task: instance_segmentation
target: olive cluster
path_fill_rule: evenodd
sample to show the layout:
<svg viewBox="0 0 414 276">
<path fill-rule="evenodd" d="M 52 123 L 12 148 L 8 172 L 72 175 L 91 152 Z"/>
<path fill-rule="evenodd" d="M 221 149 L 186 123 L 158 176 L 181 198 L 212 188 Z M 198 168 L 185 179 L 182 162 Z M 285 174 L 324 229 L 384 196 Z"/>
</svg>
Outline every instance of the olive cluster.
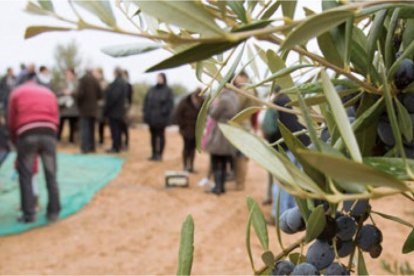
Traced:
<svg viewBox="0 0 414 276">
<path fill-rule="evenodd" d="M 408 86 L 414 82 L 414 62 L 409 59 L 404 59 L 401 64 L 395 75 L 394 82 L 395 87 L 401 92 Z M 380 139 L 386 146 L 393 147 L 396 143 L 395 139 L 390 122 L 386 113 L 384 113 L 381 117 L 377 128 L 377 132 Z M 411 121 L 414 126 L 414 93 L 399 93 L 398 98 L 402 104 L 407 110 L 410 114 Z M 414 140 L 410 141 L 404 141 L 404 148 L 406 155 L 410 158 L 414 158 Z"/>
<path fill-rule="evenodd" d="M 350 271 L 343 265 L 339 262 L 335 262 L 335 257 L 342 258 L 350 256 L 354 250 L 354 246 L 358 246 L 363 251 L 369 253 L 372 258 L 378 258 L 382 251 L 381 243 L 382 241 L 382 233 L 375 225 L 369 224 L 363 224 L 369 216 L 371 208 L 368 200 L 360 200 L 358 201 L 344 201 L 342 213 L 338 211 L 334 217 L 330 215 L 325 215 L 326 221 L 325 227 L 314 242 L 310 245 L 306 253 L 306 261 L 296 265 L 287 260 L 278 261 L 275 265 L 272 271 L 272 275 L 319 275 L 322 273 L 325 275 L 350 275 Z M 302 231 L 306 229 L 306 225 L 299 208 L 295 207 L 287 210 L 280 215 L 279 222 L 279 227 L 285 234 L 293 234 Z M 329 212 L 329 205 L 325 202 L 317 201 L 315 205 L 324 204 L 325 211 Z"/>
</svg>

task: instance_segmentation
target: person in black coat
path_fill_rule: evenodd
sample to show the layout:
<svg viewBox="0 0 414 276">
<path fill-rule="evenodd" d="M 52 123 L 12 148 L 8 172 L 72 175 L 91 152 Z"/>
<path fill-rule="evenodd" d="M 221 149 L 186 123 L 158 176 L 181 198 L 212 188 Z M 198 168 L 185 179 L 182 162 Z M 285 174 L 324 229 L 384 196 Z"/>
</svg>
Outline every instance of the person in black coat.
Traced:
<svg viewBox="0 0 414 276">
<path fill-rule="evenodd" d="M 121 140 L 123 122 L 126 112 L 126 102 L 128 90 L 128 84 L 124 79 L 122 69 L 116 68 L 114 72 L 115 79 L 108 87 L 106 93 L 106 97 L 104 109 L 104 116 L 108 118 L 111 132 L 112 140 L 112 148 L 106 152 L 113 153 L 119 153 L 122 145 Z"/>
<path fill-rule="evenodd" d="M 298 121 L 297 115 L 289 113 L 283 112 L 278 112 L 278 120 L 292 133 L 300 131 L 306 128 Z M 272 103 L 287 108 L 292 109 L 288 104 L 291 100 L 287 95 L 283 94 L 279 94 L 280 88 L 278 85 L 275 89 L 276 96 Z M 276 134 L 269 137 L 265 137 L 269 143 L 273 143 L 277 141 L 282 138 L 281 132 L 279 130 Z M 297 137 L 306 147 L 312 142 L 307 134 L 303 134 Z M 281 145 L 285 151 L 289 150 L 286 144 L 282 143 Z"/>
<path fill-rule="evenodd" d="M 149 89 L 145 97 L 143 109 L 144 118 L 144 122 L 149 125 L 151 135 L 152 155 L 149 159 L 153 161 L 161 161 L 165 145 L 165 129 L 170 122 L 171 115 L 174 105 L 174 97 L 171 89 L 167 84 L 167 79 L 165 73 L 160 73 L 157 77 L 157 84 Z"/>
<path fill-rule="evenodd" d="M 183 153 L 183 158 L 184 170 L 189 172 L 193 172 L 194 166 L 195 152 L 196 144 L 195 133 L 197 117 L 201 107 L 203 103 L 203 98 L 199 95 L 201 90 L 199 87 L 196 91 L 185 97 L 179 104 L 175 112 L 175 122 L 178 124 L 181 136 L 183 137 L 184 144 Z"/>
<path fill-rule="evenodd" d="M 11 92 L 15 87 L 17 83 L 17 80 L 11 67 L 9 67 L 6 74 L 0 81 L 0 116 L 2 115 L 4 116 L 6 120 L 7 112 L 8 100 Z"/>
<path fill-rule="evenodd" d="M 97 79 L 92 75 L 92 71 L 88 70 L 84 76 L 79 80 L 77 91 L 75 96 L 75 100 L 78 108 L 80 119 L 81 148 L 82 153 L 86 153 L 95 152 L 95 125 L 96 119 L 98 112 L 98 102 L 102 97 L 102 91 L 99 83 Z"/>
<path fill-rule="evenodd" d="M 126 98 L 125 106 L 126 110 L 124 118 L 122 122 L 122 132 L 121 130 L 122 135 L 120 135 L 125 137 L 125 141 L 123 143 L 123 149 L 127 150 L 129 146 L 129 128 L 128 113 L 132 105 L 133 97 L 133 87 L 129 81 L 129 74 L 127 70 L 123 70 L 123 77 L 127 84 L 128 88 Z"/>
<path fill-rule="evenodd" d="M 10 146 L 10 142 L 6 126 L 1 122 L 0 123 L 0 167 L 7 157 L 9 153 L 11 148 Z"/>
</svg>

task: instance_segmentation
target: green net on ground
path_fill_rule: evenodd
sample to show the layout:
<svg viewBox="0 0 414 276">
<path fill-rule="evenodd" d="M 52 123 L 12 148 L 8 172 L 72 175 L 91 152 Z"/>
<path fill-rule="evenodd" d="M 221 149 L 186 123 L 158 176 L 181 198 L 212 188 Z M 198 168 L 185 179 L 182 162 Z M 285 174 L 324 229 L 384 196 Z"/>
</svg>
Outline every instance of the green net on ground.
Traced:
<svg viewBox="0 0 414 276">
<path fill-rule="evenodd" d="M 58 154 L 58 183 L 60 191 L 61 202 L 62 208 L 60 216 L 61 219 L 70 215 L 78 211 L 90 201 L 96 192 L 102 188 L 118 175 L 122 167 L 123 160 L 119 158 L 113 157 L 94 155 L 80 155 Z M 0 236 L 14 234 L 47 224 L 45 216 L 47 203 L 47 193 L 45 181 L 43 173 L 39 173 L 36 178 L 40 199 L 40 208 L 37 213 L 37 222 L 30 224 L 22 224 L 17 222 L 16 218 L 21 214 L 20 209 L 20 194 L 19 187 L 14 168 L 15 154 L 10 154 L 6 161 L 0 168 Z"/>
</svg>

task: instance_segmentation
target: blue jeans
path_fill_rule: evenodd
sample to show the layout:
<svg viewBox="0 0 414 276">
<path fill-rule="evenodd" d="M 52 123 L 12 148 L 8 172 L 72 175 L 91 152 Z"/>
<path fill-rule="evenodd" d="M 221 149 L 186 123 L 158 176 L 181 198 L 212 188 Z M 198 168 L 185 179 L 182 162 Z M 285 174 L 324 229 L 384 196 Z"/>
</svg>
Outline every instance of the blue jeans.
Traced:
<svg viewBox="0 0 414 276">
<path fill-rule="evenodd" d="M 279 214 L 281 214 L 288 209 L 293 208 L 297 205 L 296 204 L 294 197 L 274 183 L 272 189 L 273 196 L 272 217 L 276 217 L 276 211 L 278 202 L 277 201 L 278 193 L 280 189 L 280 199 Z M 302 169 L 301 165 L 300 164 L 296 159 L 292 152 L 288 150 L 289 151 L 286 151 L 288 157 L 298 168 Z"/>
</svg>

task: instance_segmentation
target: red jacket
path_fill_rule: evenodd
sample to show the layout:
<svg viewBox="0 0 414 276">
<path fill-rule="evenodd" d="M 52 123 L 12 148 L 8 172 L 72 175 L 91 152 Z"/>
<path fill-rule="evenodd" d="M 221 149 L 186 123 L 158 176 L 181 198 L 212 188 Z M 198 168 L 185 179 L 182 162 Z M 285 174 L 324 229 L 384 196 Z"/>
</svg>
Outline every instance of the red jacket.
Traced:
<svg viewBox="0 0 414 276">
<path fill-rule="evenodd" d="M 58 105 L 56 96 L 48 88 L 39 85 L 34 82 L 29 82 L 17 87 L 11 94 L 8 107 L 8 127 L 13 141 L 15 141 L 17 137 L 27 131 L 38 128 L 47 128 L 51 129 L 55 132 L 57 132 L 59 121 Z"/>
</svg>

